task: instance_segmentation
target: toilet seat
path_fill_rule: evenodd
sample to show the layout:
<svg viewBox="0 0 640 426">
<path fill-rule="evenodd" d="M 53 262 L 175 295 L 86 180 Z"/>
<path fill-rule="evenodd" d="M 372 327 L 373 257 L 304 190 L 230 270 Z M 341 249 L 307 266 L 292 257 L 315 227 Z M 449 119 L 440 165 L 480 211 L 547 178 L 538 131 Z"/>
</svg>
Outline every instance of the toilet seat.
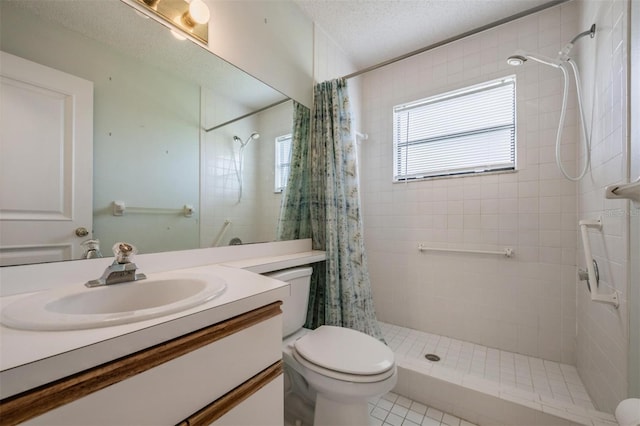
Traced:
<svg viewBox="0 0 640 426">
<path fill-rule="evenodd" d="M 340 327 L 328 326 L 322 326 L 297 339 L 293 346 L 293 356 L 301 364 L 307 368 L 325 376 L 344 381 L 364 383 L 370 383 L 384 380 L 393 375 L 395 366 L 393 352 L 385 344 L 370 336 L 355 330 Z"/>
<path fill-rule="evenodd" d="M 338 371 L 327 369 L 310 362 L 297 353 L 294 348 L 292 355 L 295 360 L 304 367 L 321 375 L 330 378 L 342 381 L 358 383 L 373 383 L 382 381 L 392 376 L 395 370 L 392 368 L 384 373 L 375 375 L 358 375 L 342 373 Z"/>
</svg>

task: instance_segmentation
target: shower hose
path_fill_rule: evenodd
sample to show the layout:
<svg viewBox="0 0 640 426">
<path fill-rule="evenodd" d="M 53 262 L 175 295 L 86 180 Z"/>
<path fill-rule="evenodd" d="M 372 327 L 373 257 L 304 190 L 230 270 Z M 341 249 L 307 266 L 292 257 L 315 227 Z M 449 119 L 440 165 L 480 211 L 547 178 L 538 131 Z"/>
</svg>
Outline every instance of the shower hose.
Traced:
<svg viewBox="0 0 640 426">
<path fill-rule="evenodd" d="M 586 122 L 582 100 L 582 94 L 578 70 L 576 65 L 570 58 L 565 61 L 571 66 L 575 78 L 577 95 L 580 117 L 582 124 L 582 132 L 584 137 L 585 157 L 585 161 L 581 172 L 575 177 L 570 176 L 563 165 L 561 157 L 561 141 L 566 112 L 569 81 L 567 69 L 562 65 L 559 67 L 563 74 L 564 84 L 562 104 L 561 112 L 556 137 L 556 162 L 560 170 L 564 177 L 572 181 L 579 181 L 584 177 L 589 167 L 590 159 L 590 152 L 591 142 L 587 130 Z"/>
</svg>

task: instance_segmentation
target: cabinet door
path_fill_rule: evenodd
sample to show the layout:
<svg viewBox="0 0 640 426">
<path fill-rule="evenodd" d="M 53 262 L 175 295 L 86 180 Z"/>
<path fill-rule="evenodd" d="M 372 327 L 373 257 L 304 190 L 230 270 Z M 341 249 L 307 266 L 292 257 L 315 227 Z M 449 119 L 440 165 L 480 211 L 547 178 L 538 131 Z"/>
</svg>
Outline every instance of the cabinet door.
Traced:
<svg viewBox="0 0 640 426">
<path fill-rule="evenodd" d="M 112 426 L 121 425 L 156 426 L 177 424 L 199 410 L 270 367 L 281 362 L 281 315 L 278 315 L 208 345 L 126 379 L 29 420 L 24 424 L 79 426 L 97 425 Z M 284 393 L 281 385 L 278 394 Z M 283 410 L 283 403 L 278 407 Z"/>
<path fill-rule="evenodd" d="M 272 381 L 247 399 L 211 424 L 218 426 L 282 426 L 284 423 L 284 412 L 283 408 L 284 402 L 283 379 L 282 373 L 280 376 Z"/>
</svg>

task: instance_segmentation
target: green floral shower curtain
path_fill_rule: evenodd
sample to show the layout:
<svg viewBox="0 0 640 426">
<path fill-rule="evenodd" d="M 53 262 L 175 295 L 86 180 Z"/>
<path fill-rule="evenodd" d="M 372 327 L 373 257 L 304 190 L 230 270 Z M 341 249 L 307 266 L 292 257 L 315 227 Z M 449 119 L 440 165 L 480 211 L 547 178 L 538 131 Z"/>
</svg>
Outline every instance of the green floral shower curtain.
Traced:
<svg viewBox="0 0 640 426">
<path fill-rule="evenodd" d="M 293 146 L 289 178 L 283 197 L 277 235 L 278 240 L 312 237 L 314 249 L 326 251 L 327 262 L 315 264 L 312 278 L 306 327 L 313 328 L 326 324 L 346 327 L 358 330 L 383 340 L 382 334 L 374 310 L 363 238 L 360 211 L 355 143 L 352 137 L 350 113 L 346 82 L 342 78 L 317 85 L 314 91 L 314 115 L 310 129 L 309 110 L 294 101 Z"/>
<path fill-rule="evenodd" d="M 342 326 L 358 330 L 382 340 L 382 334 L 375 315 L 362 230 L 355 141 L 352 136 L 350 108 L 346 82 L 343 78 L 317 84 L 314 91 L 314 117 L 312 121 L 311 145 L 309 161 L 310 179 L 310 203 L 311 225 L 314 248 L 325 250 L 327 257 L 323 270 L 319 269 L 312 281 L 307 326 L 313 328 L 324 324 Z"/>
<path fill-rule="evenodd" d="M 286 240 L 312 238 L 311 228 L 309 180 L 310 172 L 308 160 L 309 156 L 309 146 L 310 112 L 308 108 L 294 101 L 293 102 L 292 148 L 288 180 L 281 204 L 281 211 L 276 234 L 278 240 Z"/>
</svg>

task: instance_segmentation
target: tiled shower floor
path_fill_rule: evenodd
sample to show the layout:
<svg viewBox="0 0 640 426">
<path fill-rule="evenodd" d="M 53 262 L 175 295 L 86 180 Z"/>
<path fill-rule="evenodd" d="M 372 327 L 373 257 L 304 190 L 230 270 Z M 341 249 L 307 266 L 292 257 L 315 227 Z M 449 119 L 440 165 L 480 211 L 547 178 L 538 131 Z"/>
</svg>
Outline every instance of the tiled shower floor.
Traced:
<svg viewBox="0 0 640 426">
<path fill-rule="evenodd" d="M 414 370 L 483 392 L 553 415 L 559 415 L 565 419 L 587 425 L 607 425 L 616 424 L 613 416 L 596 410 L 587 393 L 575 367 L 568 365 L 491 348 L 481 345 L 380 322 L 382 331 L 387 343 L 394 352 L 399 366 L 410 366 Z M 425 354 L 437 354 L 441 360 L 433 363 L 424 358 Z"/>
</svg>

